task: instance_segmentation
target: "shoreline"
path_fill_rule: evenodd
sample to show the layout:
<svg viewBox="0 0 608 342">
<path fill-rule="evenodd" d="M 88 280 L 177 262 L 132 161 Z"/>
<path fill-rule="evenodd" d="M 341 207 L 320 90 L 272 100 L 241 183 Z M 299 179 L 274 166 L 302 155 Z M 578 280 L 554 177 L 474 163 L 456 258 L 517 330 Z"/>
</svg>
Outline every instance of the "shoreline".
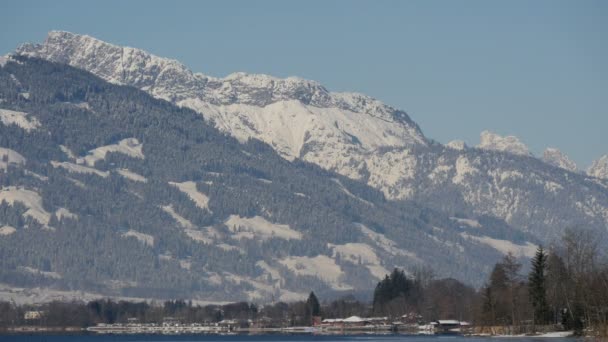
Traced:
<svg viewBox="0 0 608 342">
<path fill-rule="evenodd" d="M 101 329 L 97 326 L 87 327 L 52 327 L 30 326 L 19 326 L 17 327 L 9 327 L 0 329 L 0 336 L 23 335 L 66 335 L 83 336 L 88 335 L 92 336 L 113 335 L 119 336 L 132 335 L 244 335 L 311 335 L 330 336 L 334 335 L 349 336 L 391 335 L 414 336 L 448 336 L 475 337 L 506 338 L 568 338 L 575 337 L 573 331 L 555 331 L 532 334 L 515 334 L 511 335 L 499 334 L 467 333 L 436 333 L 405 331 L 398 331 L 375 329 L 345 329 L 341 330 L 335 329 L 322 329 L 310 327 L 266 328 L 246 328 L 230 330 L 212 329 L 201 329 L 202 327 L 184 327 L 175 329 L 180 327 L 156 327 L 157 329 L 143 329 L 136 327 L 128 327 Z M 595 336 L 585 336 L 585 338 L 592 338 Z"/>
</svg>

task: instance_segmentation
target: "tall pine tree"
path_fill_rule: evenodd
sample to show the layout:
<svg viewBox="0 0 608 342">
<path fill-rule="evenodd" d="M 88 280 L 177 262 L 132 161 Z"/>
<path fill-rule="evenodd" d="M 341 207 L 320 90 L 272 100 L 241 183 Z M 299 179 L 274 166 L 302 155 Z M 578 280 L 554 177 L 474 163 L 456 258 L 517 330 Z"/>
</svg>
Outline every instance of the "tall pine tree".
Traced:
<svg viewBox="0 0 608 342">
<path fill-rule="evenodd" d="M 547 303 L 546 292 L 547 292 L 546 285 L 546 281 L 547 259 L 548 257 L 542 246 L 539 246 L 534 258 L 532 260 L 532 268 L 529 277 L 529 292 L 530 300 L 534 309 L 534 320 L 535 324 L 546 324 L 547 322 L 550 311 Z"/>
<path fill-rule="evenodd" d="M 320 304 L 314 292 L 311 292 L 307 300 L 306 304 L 308 311 L 312 317 L 316 316 L 320 316 Z"/>
</svg>

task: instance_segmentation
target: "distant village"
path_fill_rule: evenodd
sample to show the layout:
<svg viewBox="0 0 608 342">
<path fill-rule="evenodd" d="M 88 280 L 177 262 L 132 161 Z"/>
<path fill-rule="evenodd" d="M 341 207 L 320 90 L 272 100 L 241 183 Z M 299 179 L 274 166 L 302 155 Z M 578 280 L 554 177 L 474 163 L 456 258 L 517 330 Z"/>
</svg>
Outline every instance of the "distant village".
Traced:
<svg viewBox="0 0 608 342">
<path fill-rule="evenodd" d="M 453 334 L 468 333 L 472 332 L 470 323 L 456 320 L 439 320 L 424 324 L 417 322 L 412 322 L 412 318 L 420 319 L 420 315 L 410 314 L 395 320 L 385 317 L 366 317 L 352 316 L 345 318 L 331 318 L 323 319 L 319 316 L 313 317 L 312 326 L 288 326 L 288 322 L 282 321 L 276 321 L 266 317 L 255 320 L 247 319 L 248 320 L 229 319 L 214 323 L 198 323 L 184 324 L 171 317 L 167 317 L 162 324 L 146 323 L 139 323 L 135 320 L 131 320 L 127 323 L 107 324 L 100 324 L 86 329 L 87 331 L 104 334 L 185 334 L 208 333 L 300 333 L 327 334 L 387 333 L 431 334 L 444 333 Z"/>
<path fill-rule="evenodd" d="M 142 322 L 136 317 L 128 317 L 124 322 L 106 323 L 98 323 L 91 326 L 81 327 L 80 331 L 85 331 L 101 334 L 205 334 L 240 333 L 298 333 L 331 334 L 384 333 L 433 334 L 469 334 L 473 332 L 469 322 L 454 320 L 438 320 L 424 323 L 422 316 L 413 312 L 394 318 L 386 317 L 362 317 L 354 315 L 343 318 L 324 318 L 320 316 L 311 316 L 309 325 L 294 325 L 293 317 L 273 318 L 266 316 L 262 316 L 254 318 L 239 318 L 223 319 L 219 321 L 187 322 L 184 317 L 164 316 L 160 322 Z M 19 332 L 79 331 L 76 327 L 53 327 L 46 324 L 48 313 L 40 310 L 30 310 L 23 313 L 23 320 L 25 324 L 8 331 Z"/>
</svg>

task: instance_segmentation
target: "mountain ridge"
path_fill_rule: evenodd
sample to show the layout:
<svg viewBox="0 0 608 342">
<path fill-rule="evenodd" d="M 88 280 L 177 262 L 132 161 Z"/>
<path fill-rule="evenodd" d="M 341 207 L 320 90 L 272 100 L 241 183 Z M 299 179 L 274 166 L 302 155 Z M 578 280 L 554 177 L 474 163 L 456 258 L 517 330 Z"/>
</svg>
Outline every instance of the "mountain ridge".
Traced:
<svg viewBox="0 0 608 342">
<path fill-rule="evenodd" d="M 318 107 L 309 104 L 327 104 L 327 92 L 316 82 L 306 83 L 303 92 L 293 91 L 283 92 L 287 97 L 270 104 L 271 94 L 261 88 L 244 87 L 237 81 L 245 78 L 248 84 L 271 84 L 272 77 L 235 73 L 220 85 L 215 78 L 206 79 L 202 74 L 194 74 L 176 61 L 164 62 L 171 65 L 165 72 L 149 73 L 157 62 L 148 66 L 132 62 L 139 60 L 129 57 L 130 64 L 124 62 L 122 51 L 126 49 L 128 56 L 139 55 L 139 59 L 163 60 L 134 48 L 122 48 L 85 36 L 63 32 L 51 32 L 43 45 L 24 45 L 16 52 L 68 64 L 91 72 L 109 81 L 115 79 L 112 75 L 124 76 L 122 69 L 129 69 L 128 83 L 149 93 L 154 96 L 197 111 L 221 130 L 244 142 L 253 137 L 268 144 L 283 157 L 289 160 L 301 159 L 367 184 L 383 192 L 389 200 L 405 200 L 428 201 L 428 191 L 434 193 L 433 198 L 449 189 L 458 193 L 459 201 L 465 202 L 468 209 L 483 215 L 493 215 L 522 226 L 524 230 L 538 230 L 542 236 L 552 236 L 576 222 L 595 222 L 593 225 L 607 229 L 608 215 L 608 200 L 603 190 L 567 200 L 569 209 L 559 212 L 547 205 L 556 195 L 556 189 L 570 189 L 563 193 L 569 196 L 589 189 L 585 184 L 594 181 L 575 176 L 579 191 L 569 184 L 570 180 L 563 179 L 557 180 L 550 164 L 530 163 L 529 158 L 534 158 L 525 145 L 513 136 L 504 137 L 488 132 L 482 132 L 482 144 L 476 148 L 456 149 L 437 144 L 423 136 L 418 126 L 406 114 L 373 100 L 373 108 L 403 116 L 402 124 L 397 125 L 363 114 L 336 107 Z M 538 188 L 523 178 L 515 179 L 505 188 L 505 180 L 522 173 L 528 165 L 535 165 L 535 184 L 544 184 Z M 110 63 L 123 63 L 119 72 L 106 72 Z M 495 160 L 509 161 L 508 165 L 495 165 L 493 170 L 487 168 Z M 449 203 L 427 203 L 438 208 L 456 207 Z M 485 175 L 471 165 L 471 161 L 484 166 Z M 535 219 L 533 212 L 543 212 L 544 219 Z M 558 228 L 551 227 L 555 217 L 560 217 Z M 502 153 L 513 154 L 517 159 L 499 155 Z M 150 88 L 151 80 L 162 86 Z M 195 82 L 197 77 L 206 80 L 202 83 Z M 256 104 L 267 104 L 262 108 Z M 427 175 L 433 177 L 430 183 Z M 596 222 L 601 217 L 604 222 Z M 528 208 L 521 207 L 524 202 Z"/>
</svg>

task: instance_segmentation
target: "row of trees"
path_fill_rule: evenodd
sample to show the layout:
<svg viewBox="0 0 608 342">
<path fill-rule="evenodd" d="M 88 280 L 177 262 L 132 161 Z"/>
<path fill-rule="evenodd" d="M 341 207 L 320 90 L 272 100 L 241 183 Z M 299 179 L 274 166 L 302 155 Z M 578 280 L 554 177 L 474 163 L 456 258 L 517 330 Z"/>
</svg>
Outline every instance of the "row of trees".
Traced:
<svg viewBox="0 0 608 342">
<path fill-rule="evenodd" d="M 566 329 L 582 333 L 585 329 L 600 335 L 608 335 L 608 257 L 599 249 L 600 239 L 591 231 L 583 229 L 570 229 L 565 232 L 560 241 L 555 243 L 547 250 L 540 246 L 531 261 L 530 270 L 527 275 L 522 273 L 522 265 L 514 255 L 509 253 L 494 266 L 485 285 L 477 291 L 453 279 L 434 279 L 432 270 L 422 268 L 417 270 L 409 278 L 403 271 L 395 270 L 376 286 L 373 301 L 373 314 L 395 316 L 414 313 L 423 321 L 438 319 L 456 319 L 473 321 L 476 325 L 491 326 L 516 326 L 561 325 Z"/>
<path fill-rule="evenodd" d="M 480 305 L 476 319 L 479 324 L 490 325 L 562 324 L 565 329 L 581 332 L 585 329 L 591 329 L 600 334 L 606 334 L 608 326 L 608 264 L 598 247 L 598 237 L 586 230 L 567 230 L 560 241 L 547 251 L 540 246 L 531 262 L 531 269 L 527 277 L 520 273 L 522 265 L 510 253 L 494 266 L 486 285 L 480 290 Z"/>
<path fill-rule="evenodd" d="M 406 315 L 411 321 L 427 321 L 443 318 L 451 318 L 463 320 L 472 320 L 476 298 L 476 290 L 452 278 L 436 279 L 433 270 L 427 267 L 416 268 L 411 277 L 407 276 L 403 270 L 396 269 L 375 287 L 372 312 L 374 315 L 396 317 Z"/>
<path fill-rule="evenodd" d="M 0 327 L 6 327 L 24 325 L 62 326 L 78 326 L 83 327 L 103 323 L 111 324 L 116 323 L 127 323 L 131 318 L 143 323 L 161 323 L 169 318 L 185 323 L 218 322 L 224 320 L 234 320 L 245 322 L 252 320 L 262 321 L 269 326 L 284 326 L 307 325 L 311 324 L 313 317 L 321 315 L 321 305 L 313 292 L 306 301 L 301 301 L 289 303 L 279 302 L 274 304 L 262 306 L 245 302 L 239 302 L 222 305 L 207 305 L 203 306 L 194 304 L 190 301 L 178 300 L 171 300 L 160 303 L 138 302 L 103 300 L 96 300 L 85 303 L 80 301 L 66 302 L 54 301 L 41 305 L 19 305 L 9 302 L 0 302 Z M 351 298 L 343 298 L 324 305 L 324 312 L 341 314 L 345 307 L 350 307 L 352 314 L 361 314 L 362 310 L 367 310 L 368 306 Z M 29 320 L 25 319 L 27 311 L 38 311 L 42 313 L 40 318 Z"/>
</svg>

